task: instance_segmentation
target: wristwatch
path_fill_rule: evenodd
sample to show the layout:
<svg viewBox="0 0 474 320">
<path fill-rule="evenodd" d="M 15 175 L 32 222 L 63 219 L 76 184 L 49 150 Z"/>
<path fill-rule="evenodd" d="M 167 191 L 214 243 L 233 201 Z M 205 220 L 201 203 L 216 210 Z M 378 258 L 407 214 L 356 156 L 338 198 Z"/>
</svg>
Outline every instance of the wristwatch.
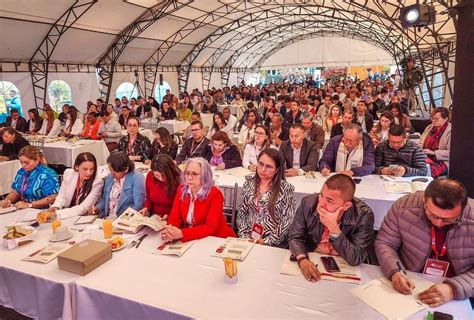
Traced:
<svg viewBox="0 0 474 320">
<path fill-rule="evenodd" d="M 330 233 L 329 236 L 329 240 L 332 242 L 336 241 L 341 234 L 341 232 L 337 233 L 338 234 L 334 233 Z"/>
<path fill-rule="evenodd" d="M 309 259 L 307 255 L 304 256 L 297 259 L 297 264 L 300 265 L 300 262 L 304 260 Z"/>
</svg>

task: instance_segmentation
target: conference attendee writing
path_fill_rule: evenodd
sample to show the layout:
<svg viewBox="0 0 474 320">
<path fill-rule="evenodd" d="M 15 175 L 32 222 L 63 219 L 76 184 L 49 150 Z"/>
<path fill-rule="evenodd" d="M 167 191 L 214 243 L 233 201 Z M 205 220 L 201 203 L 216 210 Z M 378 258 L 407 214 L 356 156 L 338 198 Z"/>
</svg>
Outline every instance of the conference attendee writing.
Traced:
<svg viewBox="0 0 474 320">
<path fill-rule="evenodd" d="M 151 214 L 155 214 L 164 219 L 167 219 L 171 211 L 174 200 L 177 190 L 181 183 L 181 172 L 170 156 L 165 154 L 158 154 L 151 160 L 151 171 L 147 174 L 145 183 L 146 191 L 146 198 L 143 209 L 140 210 L 140 213 L 145 216 L 149 216 Z"/>
<path fill-rule="evenodd" d="M 62 131 L 64 135 L 69 137 L 73 136 L 77 136 L 81 134 L 83 130 L 83 121 L 79 118 L 78 117 L 78 112 L 75 111 L 75 108 L 70 107 L 69 112 L 68 110 L 66 124 Z"/>
<path fill-rule="evenodd" d="M 237 147 L 232 142 L 224 131 L 218 131 L 211 137 L 211 143 L 208 144 L 204 153 L 204 158 L 209 161 L 210 165 L 215 168 L 219 170 L 228 169 L 242 166 L 242 159 L 239 151 Z"/>
<path fill-rule="evenodd" d="M 37 109 L 33 108 L 28 110 L 28 115 L 29 119 L 27 122 L 27 126 L 26 133 L 29 134 L 37 134 L 37 132 L 41 129 L 43 121 L 43 118 L 41 118 Z"/>
<path fill-rule="evenodd" d="M 99 114 L 96 112 L 89 112 L 86 117 L 87 118 L 87 122 L 85 123 L 84 130 L 81 136 L 86 139 L 88 139 L 99 140 L 100 138 L 98 134 L 101 123 L 100 119 L 99 118 Z"/>
<path fill-rule="evenodd" d="M 54 118 L 54 114 L 52 109 L 50 108 L 46 108 L 48 109 L 44 109 L 43 116 L 44 119 L 41 128 L 38 132 L 39 135 L 43 135 L 49 137 L 57 137 L 61 131 L 61 125 L 59 120 Z"/>
<path fill-rule="evenodd" d="M 107 147 L 110 152 L 115 150 L 118 148 L 118 144 L 119 140 L 122 135 L 122 130 L 120 125 L 117 121 L 112 118 L 112 116 L 116 112 L 109 113 L 109 111 L 102 111 L 100 115 L 102 120 L 97 134 L 105 143 Z"/>
<path fill-rule="evenodd" d="M 95 205 L 101 195 L 103 184 L 103 179 L 97 173 L 97 162 L 95 156 L 89 152 L 83 152 L 78 155 L 75 160 L 74 167 L 65 170 L 60 190 L 52 206 L 47 210 L 38 213 L 37 219 L 41 224 L 56 219 L 63 219 L 86 214 L 89 208 Z"/>
<path fill-rule="evenodd" d="M 294 187 L 285 180 L 284 171 L 284 160 L 278 150 L 268 148 L 259 153 L 256 172 L 255 176 L 244 183 L 242 191 L 242 198 L 237 216 L 237 222 L 238 236 L 241 238 L 252 238 L 258 241 L 259 244 L 288 248 L 287 238 L 289 229 L 293 221 L 296 204 L 294 193 Z"/>
<path fill-rule="evenodd" d="M 263 125 L 258 125 L 255 130 L 254 140 L 252 141 L 245 146 L 242 163 L 243 167 L 248 169 L 253 172 L 255 172 L 257 168 L 257 164 L 259 155 L 264 149 L 269 148 L 273 148 L 272 139 L 271 140 L 270 130 L 267 126 Z"/>
<path fill-rule="evenodd" d="M 168 220 L 168 225 L 161 232 L 162 239 L 166 242 L 171 242 L 176 240 L 180 240 L 184 242 L 211 236 L 223 238 L 232 237 L 236 236 L 232 229 L 227 225 L 223 212 L 224 197 L 221 191 L 213 185 L 212 173 L 211 168 L 207 160 L 200 157 L 188 159 L 186 163 L 185 179 L 183 185 L 179 187 Z"/>
<path fill-rule="evenodd" d="M 18 159 L 19 151 L 25 146 L 29 145 L 29 143 L 21 134 L 11 127 L 7 127 L 0 130 L 0 133 L 3 141 L 3 145 L 0 151 L 0 161 L 6 161 Z"/>
<path fill-rule="evenodd" d="M 473 233 L 474 225 L 474 201 L 467 198 L 467 192 L 464 186 L 458 181 L 447 179 L 435 179 L 428 186 L 425 191 L 407 195 L 397 200 L 390 209 L 384 219 L 375 242 L 375 249 L 382 271 L 387 278 L 391 279 L 393 287 L 402 294 L 411 294 L 414 284 L 399 268 L 399 262 L 408 270 L 421 273 L 445 277 L 446 278 L 417 295 L 419 299 L 433 308 L 455 299 L 461 300 L 473 297 L 474 287 L 474 267 L 473 263 L 474 251 Z"/>
<path fill-rule="evenodd" d="M 302 175 L 306 172 L 311 171 L 316 171 L 319 157 L 319 152 L 315 142 L 305 139 L 303 126 L 297 123 L 292 125 L 290 129 L 289 140 L 282 143 L 280 147 L 280 151 L 284 157 L 286 166 L 285 175 L 288 177 Z"/>
<path fill-rule="evenodd" d="M 141 173 L 134 170 L 135 168 L 134 162 L 123 152 L 113 152 L 107 159 L 108 167 L 110 174 L 105 177 L 104 182 L 104 186 L 100 200 L 97 206 L 88 210 L 88 214 L 97 214 L 102 218 L 108 217 L 114 219 L 122 214 L 129 207 L 137 211 L 143 208 L 145 197 L 145 178 Z"/>
<path fill-rule="evenodd" d="M 190 130 L 192 135 L 192 138 L 187 139 L 183 144 L 180 152 L 176 158 L 177 164 L 180 164 L 190 158 L 197 157 L 203 157 L 207 146 L 209 143 L 211 141 L 204 136 L 203 125 L 201 121 L 192 121 Z"/>
<path fill-rule="evenodd" d="M 319 163 L 319 169 L 323 176 L 328 176 L 331 172 L 342 173 L 351 176 L 363 176 L 371 174 L 375 170 L 374 150 L 372 142 L 369 136 L 364 134 L 361 127 L 356 124 L 349 124 L 345 129 L 343 135 L 331 138 L 327 146 Z"/>
<path fill-rule="evenodd" d="M 408 136 L 402 125 L 392 125 L 389 129 L 388 139 L 378 145 L 375 151 L 375 159 L 376 173 L 384 175 L 403 176 L 407 177 L 412 176 L 425 176 L 427 172 L 424 150 L 419 145 L 412 141 L 408 140 Z"/>
<path fill-rule="evenodd" d="M 17 209 L 32 208 L 43 208 L 53 203 L 59 190 L 59 182 L 56 174 L 52 169 L 47 167 L 45 158 L 40 149 L 33 146 L 27 145 L 20 150 L 19 155 L 19 160 L 22 167 L 17 173 L 11 186 L 11 192 L 6 196 L 4 200 L 0 202 L 2 207 L 7 207 L 13 204 Z"/>
<path fill-rule="evenodd" d="M 139 130 L 140 122 L 138 118 L 134 117 L 129 117 L 126 124 L 127 126 L 127 135 L 120 138 L 118 146 L 118 151 L 124 152 L 129 156 L 130 160 L 135 161 L 144 162 L 151 158 L 151 143 L 148 137 L 144 136 L 138 132 Z"/>
<path fill-rule="evenodd" d="M 430 165 L 430 169 L 432 177 L 436 178 L 442 175 L 446 175 L 448 173 L 451 138 L 451 125 L 449 122 L 449 111 L 445 108 L 440 107 L 434 109 L 431 114 L 431 119 L 432 123 L 425 129 L 420 139 L 420 143 L 426 156 L 426 162 Z"/>
<path fill-rule="evenodd" d="M 337 174 L 328 178 L 324 184 L 319 194 L 309 195 L 303 198 L 299 207 L 296 212 L 288 237 L 290 249 L 306 279 L 310 281 L 318 281 L 321 275 L 317 268 L 309 259 L 308 252 L 316 252 L 326 255 L 335 255 L 340 256 L 351 266 L 359 265 L 372 256 L 374 236 L 374 215 L 370 207 L 361 200 L 354 197 L 356 187 L 352 179 L 346 175 Z"/>
<path fill-rule="evenodd" d="M 10 112 L 10 116 L 7 117 L 5 122 L 0 124 L 0 128 L 11 127 L 15 129 L 16 131 L 21 132 L 23 133 L 27 131 L 27 122 L 25 118 L 21 117 L 18 110 L 14 109 L 13 108 Z"/>
</svg>

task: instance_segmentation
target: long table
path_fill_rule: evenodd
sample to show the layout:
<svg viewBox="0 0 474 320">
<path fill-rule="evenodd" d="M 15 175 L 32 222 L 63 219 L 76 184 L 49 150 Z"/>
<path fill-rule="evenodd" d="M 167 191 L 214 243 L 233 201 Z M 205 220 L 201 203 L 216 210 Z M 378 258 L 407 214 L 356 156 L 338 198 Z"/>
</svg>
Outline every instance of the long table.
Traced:
<svg viewBox="0 0 474 320">
<path fill-rule="evenodd" d="M 12 160 L 8 161 L 0 162 L 0 195 L 3 195 L 9 193 L 11 188 L 11 185 L 15 177 L 17 172 L 21 167 L 19 160 Z"/>
<path fill-rule="evenodd" d="M 26 315 L 43 319 L 152 319 L 211 318 L 306 318 L 349 319 L 383 319 L 380 315 L 349 292 L 355 285 L 325 281 L 310 283 L 302 277 L 281 275 L 280 269 L 287 250 L 256 245 L 244 261 L 238 263 L 238 284 L 230 285 L 223 283 L 224 269 L 222 260 L 209 256 L 224 240 L 212 237 L 198 240 L 181 258 L 152 254 L 153 249 L 161 244 L 160 232 L 151 232 L 139 248 L 124 249 L 113 253 L 112 259 L 83 278 L 57 269 L 57 261 L 45 265 L 21 261 L 24 256 L 46 245 L 51 234 L 51 225 L 43 225 L 36 241 L 8 252 L 3 246 L 0 250 L 0 304 L 13 308 Z M 453 314 L 456 319 L 470 319 L 472 313 L 469 300 L 451 302 L 434 310 Z M 382 276 L 380 268 L 362 264 L 363 283 Z M 22 211 L 0 216 L 0 229 L 15 221 L 29 209 Z M 81 241 L 86 233 L 74 231 L 76 235 L 70 240 Z M 63 225 L 71 226 L 75 218 L 63 219 Z M 426 311 L 414 315 L 409 319 L 422 319 Z M 99 230 L 92 237 L 100 241 L 103 231 Z"/>
<path fill-rule="evenodd" d="M 72 143 L 65 141 L 58 141 L 49 143 L 47 142 L 41 147 L 49 164 L 62 164 L 68 167 L 73 167 L 77 155 L 83 152 L 91 152 L 96 158 L 98 166 L 105 165 L 107 158 L 110 154 L 104 141 L 102 140 L 79 140 L 78 142 Z"/>
</svg>

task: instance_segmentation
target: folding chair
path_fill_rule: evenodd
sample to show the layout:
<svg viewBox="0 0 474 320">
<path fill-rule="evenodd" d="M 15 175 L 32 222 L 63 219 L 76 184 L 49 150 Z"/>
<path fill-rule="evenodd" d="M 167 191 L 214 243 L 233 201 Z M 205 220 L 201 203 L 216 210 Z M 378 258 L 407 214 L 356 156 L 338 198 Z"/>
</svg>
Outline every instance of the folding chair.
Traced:
<svg viewBox="0 0 474 320">
<path fill-rule="evenodd" d="M 233 187 L 227 187 L 221 186 L 218 188 L 222 191 L 224 198 L 224 206 L 223 210 L 226 221 L 229 226 L 235 231 L 236 225 L 237 203 L 238 188 L 238 184 L 236 182 Z"/>
</svg>

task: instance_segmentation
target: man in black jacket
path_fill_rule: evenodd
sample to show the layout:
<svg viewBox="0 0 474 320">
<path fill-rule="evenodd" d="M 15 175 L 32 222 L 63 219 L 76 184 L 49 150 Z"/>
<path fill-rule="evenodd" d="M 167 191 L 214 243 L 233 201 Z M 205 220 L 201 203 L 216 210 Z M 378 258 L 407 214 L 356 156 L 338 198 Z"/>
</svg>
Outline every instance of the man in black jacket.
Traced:
<svg viewBox="0 0 474 320">
<path fill-rule="evenodd" d="M 280 151 L 284 157 L 286 165 L 285 176 L 293 176 L 304 175 L 305 172 L 317 170 L 317 165 L 319 157 L 318 149 L 315 142 L 305 139 L 304 132 L 304 127 L 300 124 L 293 124 L 290 129 L 289 140 L 281 144 Z"/>
<path fill-rule="evenodd" d="M 316 252 L 325 255 L 339 255 L 350 265 L 354 266 L 362 263 L 368 258 L 374 256 L 373 248 L 374 236 L 374 215 L 372 209 L 361 200 L 354 197 L 355 189 L 355 184 L 351 178 L 342 174 L 336 174 L 327 179 L 322 188 L 320 193 L 309 195 L 303 198 L 300 205 L 295 214 L 294 220 L 288 235 L 289 245 L 292 255 L 297 261 L 302 273 L 308 281 L 318 281 L 321 275 L 314 263 L 309 260 L 309 252 Z"/>
<path fill-rule="evenodd" d="M 11 115 L 6 118 L 6 122 L 0 124 L 0 128 L 7 127 L 11 127 L 17 131 L 20 132 L 24 133 L 27 129 L 27 123 L 26 119 L 20 116 L 18 110 L 14 109 L 12 109 L 10 113 Z"/>
<path fill-rule="evenodd" d="M 176 163 L 180 164 L 184 162 L 189 158 L 198 157 L 204 157 L 204 153 L 208 144 L 209 144 L 210 140 L 205 137 L 203 130 L 203 125 L 201 121 L 193 121 L 191 124 L 190 130 L 193 137 L 186 140 L 184 143 L 180 152 L 176 158 Z"/>
<path fill-rule="evenodd" d="M 11 127 L 6 127 L 0 131 L 2 137 L 3 143 L 3 147 L 0 153 L 0 161 L 6 161 L 11 160 L 18 159 L 18 155 L 20 151 L 24 146 L 29 145 L 29 143 L 21 134 L 17 132 Z"/>
</svg>

